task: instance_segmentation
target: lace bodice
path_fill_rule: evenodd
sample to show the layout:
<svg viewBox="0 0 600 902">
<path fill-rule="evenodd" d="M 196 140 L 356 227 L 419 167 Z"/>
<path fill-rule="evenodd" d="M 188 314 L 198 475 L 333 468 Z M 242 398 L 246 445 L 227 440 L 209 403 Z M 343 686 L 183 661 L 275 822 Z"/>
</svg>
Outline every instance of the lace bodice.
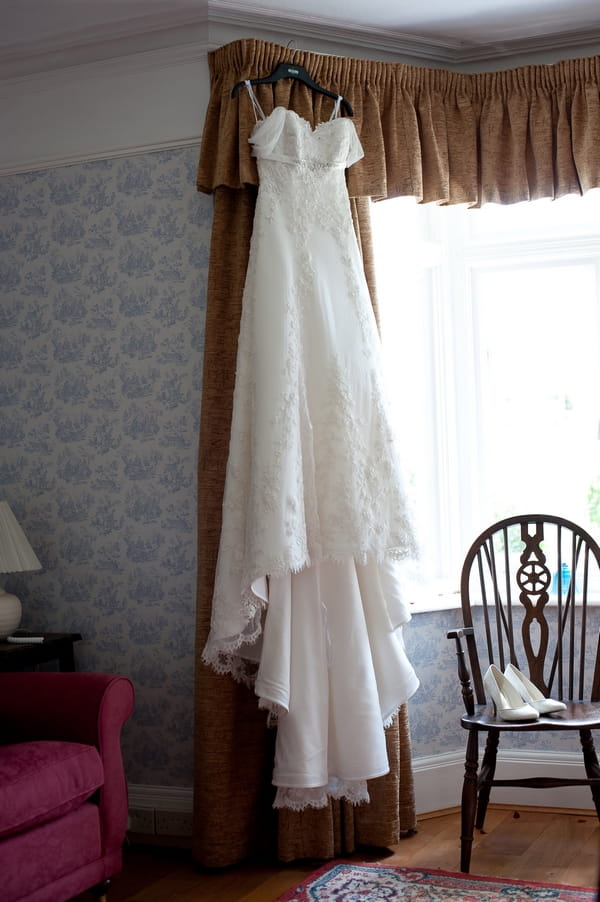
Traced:
<svg viewBox="0 0 600 902">
<path fill-rule="evenodd" d="M 265 159 L 293 164 L 311 164 L 329 168 L 347 168 L 363 157 L 363 151 L 352 120 L 347 118 L 334 118 L 318 124 L 313 129 L 309 122 L 293 111 L 282 107 L 276 107 L 269 116 L 257 121 L 250 139 L 253 154 L 260 160 Z"/>
</svg>

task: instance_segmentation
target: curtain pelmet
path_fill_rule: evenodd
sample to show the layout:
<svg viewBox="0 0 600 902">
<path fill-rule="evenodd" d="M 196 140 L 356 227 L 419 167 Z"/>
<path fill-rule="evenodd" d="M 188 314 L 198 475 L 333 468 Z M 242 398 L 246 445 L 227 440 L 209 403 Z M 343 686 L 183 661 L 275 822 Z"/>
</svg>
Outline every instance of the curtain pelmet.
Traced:
<svg viewBox="0 0 600 902">
<path fill-rule="evenodd" d="M 550 65 L 527 66 L 494 73 L 459 73 L 402 64 L 336 57 L 297 51 L 294 62 L 304 65 L 317 82 L 344 96 L 352 104 L 355 124 L 365 151 L 365 158 L 348 171 L 350 196 L 390 197 L 409 194 L 424 202 L 478 205 L 488 202 L 509 203 L 582 192 L 600 185 L 600 57 L 563 61 Z M 291 53 L 282 46 L 246 38 L 209 53 L 212 90 L 208 108 L 198 175 L 198 189 L 211 193 L 219 184 L 234 188 L 257 183 L 256 165 L 249 151 L 248 138 L 255 120 L 245 91 L 232 100 L 231 89 L 239 80 L 266 75 Z M 329 117 L 332 100 L 313 93 L 299 82 L 289 79 L 255 89 L 267 115 L 276 104 L 291 107 L 314 124 Z"/>
</svg>

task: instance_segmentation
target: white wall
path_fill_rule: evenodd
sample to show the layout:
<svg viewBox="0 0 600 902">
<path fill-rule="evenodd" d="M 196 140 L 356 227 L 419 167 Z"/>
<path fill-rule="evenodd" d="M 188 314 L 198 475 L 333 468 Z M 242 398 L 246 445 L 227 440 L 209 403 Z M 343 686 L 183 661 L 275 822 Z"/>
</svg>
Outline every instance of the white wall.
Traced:
<svg viewBox="0 0 600 902">
<path fill-rule="evenodd" d="M 141 152 L 191 144 L 199 144 L 208 96 L 209 85 L 206 51 L 196 44 L 177 49 L 150 51 L 132 56 L 31 75 L 3 82 L 0 88 L 0 121 L 7 123 L 0 146 L 0 175 L 59 166 L 63 164 L 130 155 Z"/>
</svg>

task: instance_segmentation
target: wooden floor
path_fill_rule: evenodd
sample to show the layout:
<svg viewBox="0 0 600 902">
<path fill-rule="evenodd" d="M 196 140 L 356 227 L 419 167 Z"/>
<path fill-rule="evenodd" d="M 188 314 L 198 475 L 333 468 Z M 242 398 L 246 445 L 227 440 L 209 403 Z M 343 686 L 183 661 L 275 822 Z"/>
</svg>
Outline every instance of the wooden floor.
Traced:
<svg viewBox="0 0 600 902">
<path fill-rule="evenodd" d="M 537 809 L 519 810 L 490 806 L 484 833 L 476 833 L 473 850 L 471 872 L 475 874 L 580 886 L 596 886 L 600 867 L 600 825 L 593 815 L 564 814 Z M 189 850 L 130 844 L 126 850 L 124 871 L 114 879 L 107 902 L 273 902 L 285 891 L 299 882 L 323 863 L 315 861 L 273 866 L 242 865 L 218 872 L 203 871 L 194 866 Z M 417 833 L 389 850 L 362 849 L 356 860 L 384 861 L 389 864 L 459 871 L 459 814 L 454 812 L 420 818 Z"/>
</svg>

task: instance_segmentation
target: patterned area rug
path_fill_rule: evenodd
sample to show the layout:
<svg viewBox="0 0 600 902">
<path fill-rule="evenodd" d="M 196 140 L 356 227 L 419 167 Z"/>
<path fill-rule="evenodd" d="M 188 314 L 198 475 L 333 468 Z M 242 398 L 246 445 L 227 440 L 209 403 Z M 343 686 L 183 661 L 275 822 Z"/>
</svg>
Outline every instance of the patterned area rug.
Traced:
<svg viewBox="0 0 600 902">
<path fill-rule="evenodd" d="M 276 902 L 395 902 L 400 899 L 404 902 L 535 902 L 539 900 L 553 900 L 557 902 L 596 902 L 596 889 L 551 884 L 527 883 L 519 881 L 459 874 L 441 871 L 388 866 L 382 863 L 357 863 L 343 862 L 323 866 L 298 885 L 279 898 Z"/>
</svg>

